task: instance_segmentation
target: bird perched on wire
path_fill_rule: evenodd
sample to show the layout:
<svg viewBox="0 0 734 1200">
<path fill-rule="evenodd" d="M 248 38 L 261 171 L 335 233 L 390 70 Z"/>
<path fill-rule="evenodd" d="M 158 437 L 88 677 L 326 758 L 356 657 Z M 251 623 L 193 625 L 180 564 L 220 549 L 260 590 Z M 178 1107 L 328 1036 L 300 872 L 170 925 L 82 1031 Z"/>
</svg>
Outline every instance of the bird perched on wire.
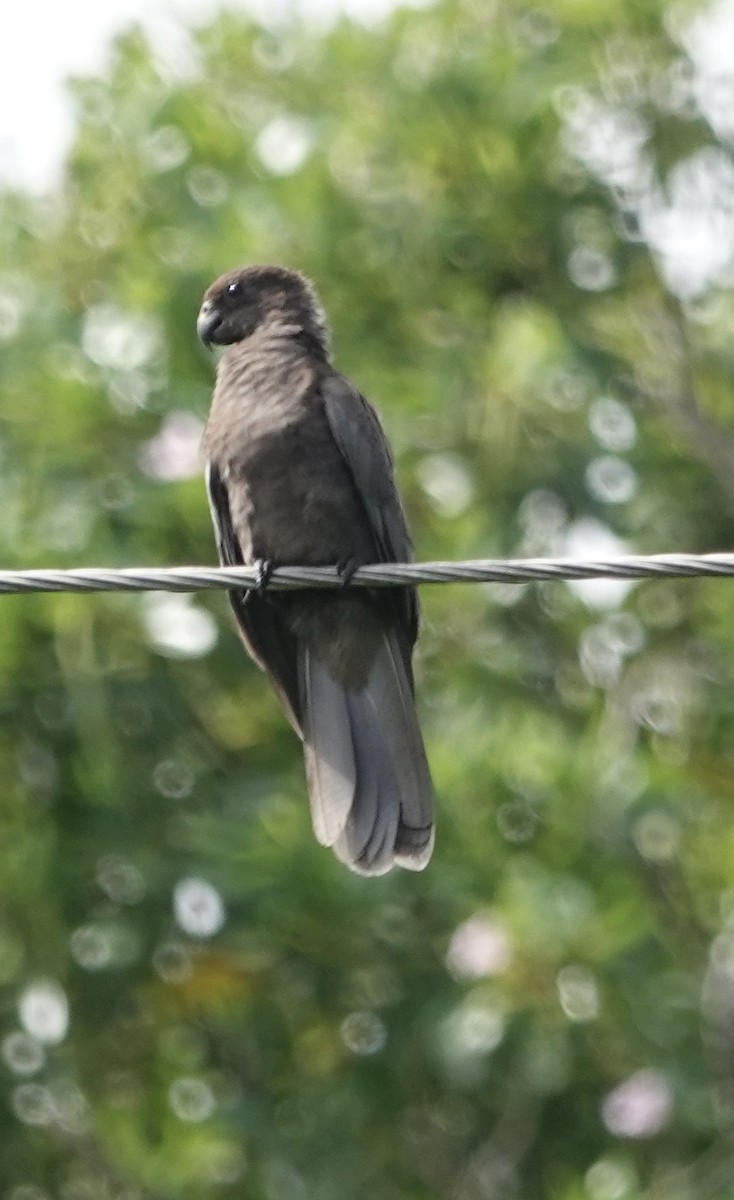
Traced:
<svg viewBox="0 0 734 1200">
<path fill-rule="evenodd" d="M 246 650 L 271 679 L 286 714 L 303 743 L 313 826 L 316 838 L 356 872 L 377 876 L 397 865 L 417 871 L 430 859 L 434 836 L 431 780 L 415 708 L 411 657 L 418 630 L 417 598 L 413 587 L 267 593 L 268 571 L 282 564 L 338 565 L 345 582 L 361 563 L 407 561 L 413 552 L 394 478 L 392 455 L 375 410 L 331 364 L 326 319 L 312 284 L 300 273 L 275 266 L 250 266 L 222 275 L 205 293 L 196 328 L 205 346 L 224 345 L 203 443 L 207 462 L 207 488 L 222 564 L 260 564 L 263 585 L 257 590 L 231 590 L 231 602 Z"/>
</svg>

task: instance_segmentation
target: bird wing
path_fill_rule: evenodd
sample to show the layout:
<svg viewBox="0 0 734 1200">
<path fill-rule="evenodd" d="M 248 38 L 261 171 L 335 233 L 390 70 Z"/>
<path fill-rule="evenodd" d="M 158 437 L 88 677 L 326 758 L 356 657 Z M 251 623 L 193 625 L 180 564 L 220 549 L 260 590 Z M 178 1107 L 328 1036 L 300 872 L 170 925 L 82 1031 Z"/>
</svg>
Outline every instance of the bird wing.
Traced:
<svg viewBox="0 0 734 1200">
<path fill-rule="evenodd" d="M 243 558 L 239 544 L 233 528 L 226 485 L 218 468 L 213 461 L 207 461 L 205 468 L 205 480 L 212 522 L 215 532 L 219 555 L 222 565 L 243 565 Z"/>
<path fill-rule="evenodd" d="M 413 560 L 413 550 L 404 513 L 395 482 L 392 453 L 376 412 L 370 404 L 348 380 L 336 372 L 332 372 L 322 381 L 322 393 L 325 413 L 336 444 L 349 470 L 369 522 L 375 541 L 379 562 L 403 562 Z M 404 632 L 408 635 L 410 647 L 416 642 L 419 620 L 417 599 L 414 587 L 391 588 Z"/>
<path fill-rule="evenodd" d="M 228 594 L 241 636 L 249 653 L 261 669 L 270 676 L 289 721 L 300 737 L 302 733 L 297 665 L 298 658 L 296 640 L 283 617 L 282 608 L 289 603 L 288 597 L 271 598 L 248 589 L 233 589 Z M 226 481 L 215 462 L 210 460 L 206 465 L 205 477 L 211 515 L 215 531 L 220 560 L 223 565 L 242 565 L 244 561 L 240 544 L 233 525 Z"/>
</svg>

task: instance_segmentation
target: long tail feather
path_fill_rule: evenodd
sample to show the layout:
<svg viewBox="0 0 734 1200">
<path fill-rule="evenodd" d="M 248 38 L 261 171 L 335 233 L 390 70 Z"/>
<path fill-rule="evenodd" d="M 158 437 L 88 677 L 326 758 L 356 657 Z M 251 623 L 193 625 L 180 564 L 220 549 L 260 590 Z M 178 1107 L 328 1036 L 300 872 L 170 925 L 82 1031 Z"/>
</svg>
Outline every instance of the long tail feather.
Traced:
<svg viewBox="0 0 734 1200">
<path fill-rule="evenodd" d="M 343 690 L 315 659 L 310 647 L 304 646 L 301 661 L 304 753 L 313 827 L 316 838 L 323 845 L 332 846 L 343 830 L 351 809 L 357 780 L 349 716 Z"/>
<path fill-rule="evenodd" d="M 336 682 L 308 646 L 303 648 L 301 660 L 304 746 L 313 824 L 318 841 L 331 846 L 337 856 L 359 874 L 383 874 L 395 864 L 418 871 L 428 863 L 433 845 L 433 807 L 431 782 L 411 688 L 396 637 L 386 630 L 379 644 L 364 687 L 355 691 Z"/>
</svg>

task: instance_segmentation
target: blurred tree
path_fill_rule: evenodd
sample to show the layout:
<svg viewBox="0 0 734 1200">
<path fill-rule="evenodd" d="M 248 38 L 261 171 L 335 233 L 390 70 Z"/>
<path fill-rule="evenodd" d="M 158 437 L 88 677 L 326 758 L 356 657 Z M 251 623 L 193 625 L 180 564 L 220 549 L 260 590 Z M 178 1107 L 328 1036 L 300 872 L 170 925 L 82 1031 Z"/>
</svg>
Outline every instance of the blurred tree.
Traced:
<svg viewBox="0 0 734 1200">
<path fill-rule="evenodd" d="M 2 1200 L 213 1200 L 221 1197 L 408 1200 L 729 1195 L 734 1047 L 734 825 L 731 583 L 683 582 L 426 589 L 419 691 L 441 815 L 437 851 L 426 874 L 360 881 L 311 838 L 298 748 L 263 680 L 239 651 L 222 596 L 3 598 L 0 631 L 0 984 L 3 1008 L 0 1126 Z M 225 11 L 164 52 L 133 29 L 116 42 L 106 77 L 74 82 L 79 124 L 62 185 L 49 196 L 1 195 L 2 559 L 8 566 L 209 562 L 215 558 L 196 451 L 213 375 L 192 331 L 201 292 L 217 273 L 241 262 L 276 260 L 312 274 L 333 317 L 336 360 L 384 410 L 420 557 L 726 549 L 734 538 L 731 343 L 734 177 L 728 9 L 659 4 L 441 0 L 368 29 L 348 20 L 317 30 L 294 16 L 267 27 Z"/>
</svg>

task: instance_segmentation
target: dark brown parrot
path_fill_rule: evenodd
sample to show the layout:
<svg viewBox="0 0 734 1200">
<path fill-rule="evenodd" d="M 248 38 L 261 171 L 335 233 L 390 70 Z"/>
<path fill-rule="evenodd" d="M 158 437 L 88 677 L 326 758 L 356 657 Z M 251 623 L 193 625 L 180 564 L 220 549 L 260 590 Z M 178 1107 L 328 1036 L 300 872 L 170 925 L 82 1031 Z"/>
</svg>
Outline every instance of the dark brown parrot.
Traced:
<svg viewBox="0 0 734 1200">
<path fill-rule="evenodd" d="M 209 498 L 222 564 L 261 564 L 265 578 L 271 568 L 282 564 L 339 565 L 347 578 L 357 564 L 410 560 L 412 548 L 395 482 L 391 452 L 374 408 L 330 363 L 326 319 L 311 283 L 299 273 L 276 266 L 250 266 L 225 274 L 207 289 L 196 326 L 203 344 L 228 347 L 221 358 L 204 438 Z M 418 630 L 417 598 L 413 587 L 269 593 L 267 588 L 231 591 L 230 598 L 244 644 L 255 662 L 270 676 L 286 714 L 303 743 L 314 833 L 350 868 L 362 874 L 382 874 L 395 865 L 419 871 L 428 863 L 434 843 L 432 785 L 415 708 L 411 657 Z"/>
</svg>

